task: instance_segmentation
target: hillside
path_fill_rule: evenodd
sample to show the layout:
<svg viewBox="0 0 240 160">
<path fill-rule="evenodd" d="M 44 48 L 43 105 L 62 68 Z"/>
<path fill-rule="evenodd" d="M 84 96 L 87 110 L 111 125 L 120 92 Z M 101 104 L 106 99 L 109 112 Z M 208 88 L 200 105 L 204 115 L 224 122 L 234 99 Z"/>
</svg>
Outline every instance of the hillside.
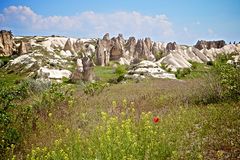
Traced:
<svg viewBox="0 0 240 160">
<path fill-rule="evenodd" d="M 226 44 L 223 40 L 213 41 L 198 41 L 195 46 L 179 45 L 174 42 L 165 43 L 161 42 L 155 42 L 148 38 L 138 40 L 134 37 L 125 40 L 121 34 L 116 37 L 110 38 L 109 34 L 105 34 L 102 39 L 81 39 L 59 36 L 14 36 L 10 31 L 1 31 L 0 42 L 0 130 L 0 159 L 67 159 L 157 159 L 240 159 L 240 63 L 240 44 Z"/>
</svg>

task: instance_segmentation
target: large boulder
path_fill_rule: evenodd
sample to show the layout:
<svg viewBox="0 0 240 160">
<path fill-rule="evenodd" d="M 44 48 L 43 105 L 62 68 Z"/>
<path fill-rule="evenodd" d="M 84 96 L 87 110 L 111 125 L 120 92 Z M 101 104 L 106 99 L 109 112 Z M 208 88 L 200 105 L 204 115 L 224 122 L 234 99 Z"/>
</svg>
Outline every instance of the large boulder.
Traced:
<svg viewBox="0 0 240 160">
<path fill-rule="evenodd" d="M 201 40 L 199 41 L 197 41 L 196 45 L 194 47 L 200 50 L 205 49 L 217 48 L 221 48 L 225 46 L 226 44 L 224 40 L 213 41 L 209 41 Z"/>
<path fill-rule="evenodd" d="M 63 69 L 64 70 L 52 69 L 45 67 L 41 67 L 38 71 L 38 73 L 37 71 L 39 77 L 42 78 L 57 79 L 61 79 L 65 77 L 66 78 L 70 78 L 71 74 L 72 74 L 71 71 Z"/>
<path fill-rule="evenodd" d="M 15 44 L 13 39 L 13 35 L 12 35 L 11 31 L 1 30 L 0 33 L 0 56 L 11 56 L 13 53 L 15 49 Z"/>
</svg>

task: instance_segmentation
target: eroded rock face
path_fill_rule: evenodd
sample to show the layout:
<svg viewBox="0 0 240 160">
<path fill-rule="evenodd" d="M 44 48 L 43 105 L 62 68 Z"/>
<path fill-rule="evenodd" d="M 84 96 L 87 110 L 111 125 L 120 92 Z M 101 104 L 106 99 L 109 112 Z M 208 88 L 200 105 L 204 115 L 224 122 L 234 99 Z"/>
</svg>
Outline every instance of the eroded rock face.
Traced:
<svg viewBox="0 0 240 160">
<path fill-rule="evenodd" d="M 112 45 L 111 41 L 109 37 L 109 35 L 107 32 L 106 36 L 105 34 L 102 40 L 100 38 L 97 42 L 96 50 L 97 64 L 103 66 L 105 66 L 109 64 L 110 56 L 110 51 L 112 47 Z"/>
<path fill-rule="evenodd" d="M 177 44 L 176 43 L 176 42 L 171 43 L 173 42 L 169 42 L 166 47 L 166 49 L 168 52 L 176 49 Z"/>
<path fill-rule="evenodd" d="M 198 41 L 194 47 L 200 50 L 205 49 L 217 48 L 221 48 L 225 46 L 226 44 L 224 40 L 214 41 L 207 41 L 202 40 Z"/>
<path fill-rule="evenodd" d="M 126 56 L 128 56 L 125 58 L 132 58 L 135 52 L 136 45 L 136 41 L 135 37 L 129 37 L 129 38 L 125 46 L 126 53 L 127 52 L 128 52 Z"/>
<path fill-rule="evenodd" d="M 11 32 L 12 31 L 1 30 L 0 33 L 0 56 L 11 56 L 13 54 L 15 47 L 14 41 L 13 40 L 13 36 Z"/>
<path fill-rule="evenodd" d="M 122 34 L 119 34 L 118 37 L 115 38 L 114 36 L 111 40 L 112 47 L 113 46 L 110 51 L 110 60 L 119 60 L 123 55 L 125 51 L 124 46 L 125 41 L 124 40 Z"/>
<path fill-rule="evenodd" d="M 143 39 L 142 41 L 141 39 L 139 40 L 138 41 L 136 45 L 134 57 L 136 60 L 136 58 L 138 59 L 142 59 L 153 60 L 154 58 L 154 57 L 151 51 L 151 48 L 148 48 L 149 43 L 148 46 Z"/>
<path fill-rule="evenodd" d="M 21 41 L 20 44 L 20 46 L 18 48 L 18 55 L 22 55 L 30 52 L 32 48 L 30 43 L 29 42 L 25 42 Z"/>
<path fill-rule="evenodd" d="M 64 47 L 64 51 L 65 51 L 69 50 L 70 52 L 75 53 L 75 51 L 72 43 L 70 39 L 71 38 L 69 38 L 66 43 Z"/>
</svg>

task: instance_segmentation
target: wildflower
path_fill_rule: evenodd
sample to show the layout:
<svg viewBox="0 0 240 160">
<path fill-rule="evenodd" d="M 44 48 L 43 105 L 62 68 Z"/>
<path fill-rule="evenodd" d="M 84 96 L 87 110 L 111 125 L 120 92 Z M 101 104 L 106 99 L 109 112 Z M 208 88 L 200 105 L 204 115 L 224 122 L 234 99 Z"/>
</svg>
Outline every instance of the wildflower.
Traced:
<svg viewBox="0 0 240 160">
<path fill-rule="evenodd" d="M 112 105 L 114 109 L 115 107 L 116 109 L 117 105 L 116 101 L 112 101 Z"/>
<path fill-rule="evenodd" d="M 158 117 L 154 117 L 153 120 L 154 123 L 158 123 L 160 119 Z"/>
<path fill-rule="evenodd" d="M 49 113 L 48 116 L 51 117 L 52 117 L 52 113 Z"/>
</svg>

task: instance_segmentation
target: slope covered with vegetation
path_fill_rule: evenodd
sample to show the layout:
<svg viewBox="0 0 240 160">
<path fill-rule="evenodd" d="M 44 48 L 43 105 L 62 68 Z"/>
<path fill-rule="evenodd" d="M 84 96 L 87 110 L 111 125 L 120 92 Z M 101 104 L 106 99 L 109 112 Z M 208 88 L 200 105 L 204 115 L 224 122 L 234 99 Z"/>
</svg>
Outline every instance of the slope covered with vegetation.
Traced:
<svg viewBox="0 0 240 160">
<path fill-rule="evenodd" d="M 211 65 L 196 64 L 188 71 L 177 71 L 177 76 L 181 80 L 155 79 L 147 79 L 140 81 L 128 80 L 123 82 L 122 76 L 125 72 L 123 67 L 114 68 L 108 67 L 94 69 L 100 81 L 93 83 L 83 83 L 73 84 L 66 82 L 59 84 L 47 81 L 36 80 L 1 71 L 0 83 L 0 130 L 0 153 L 2 159 L 110 159 L 227 159 L 240 159 L 240 120 L 240 71 L 239 67 L 226 63 L 226 57 L 221 57 Z"/>
</svg>

